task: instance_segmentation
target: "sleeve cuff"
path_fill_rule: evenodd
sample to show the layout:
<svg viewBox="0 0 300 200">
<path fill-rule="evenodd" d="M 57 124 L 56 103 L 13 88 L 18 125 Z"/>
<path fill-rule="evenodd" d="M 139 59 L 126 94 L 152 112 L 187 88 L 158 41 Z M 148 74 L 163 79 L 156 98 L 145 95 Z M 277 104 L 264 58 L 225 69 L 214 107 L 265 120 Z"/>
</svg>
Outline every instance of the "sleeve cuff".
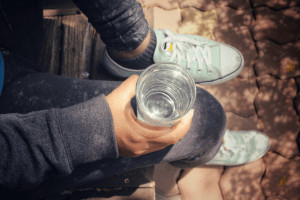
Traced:
<svg viewBox="0 0 300 200">
<path fill-rule="evenodd" d="M 108 158 L 118 158 L 118 150 L 111 111 L 104 95 L 100 95 L 85 102 L 66 108 L 57 110 L 57 114 L 60 124 L 63 141 L 67 152 L 69 152 L 69 160 L 71 165 L 75 167 L 81 164 L 98 160 Z"/>
</svg>

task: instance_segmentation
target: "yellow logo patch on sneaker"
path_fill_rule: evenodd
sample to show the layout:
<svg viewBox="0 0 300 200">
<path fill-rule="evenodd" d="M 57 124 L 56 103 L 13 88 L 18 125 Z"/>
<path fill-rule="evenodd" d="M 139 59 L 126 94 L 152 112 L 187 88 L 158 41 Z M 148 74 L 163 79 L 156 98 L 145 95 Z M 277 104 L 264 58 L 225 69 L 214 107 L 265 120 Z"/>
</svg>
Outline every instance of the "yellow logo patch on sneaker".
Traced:
<svg viewBox="0 0 300 200">
<path fill-rule="evenodd" d="M 173 51 L 173 43 L 171 43 L 168 50 L 171 52 Z"/>
</svg>

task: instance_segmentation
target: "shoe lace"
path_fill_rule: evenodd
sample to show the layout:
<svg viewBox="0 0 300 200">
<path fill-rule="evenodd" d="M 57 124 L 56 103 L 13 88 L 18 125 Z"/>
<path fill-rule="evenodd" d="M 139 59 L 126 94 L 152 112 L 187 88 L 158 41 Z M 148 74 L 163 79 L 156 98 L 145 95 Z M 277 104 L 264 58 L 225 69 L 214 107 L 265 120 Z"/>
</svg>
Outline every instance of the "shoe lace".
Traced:
<svg viewBox="0 0 300 200">
<path fill-rule="evenodd" d="M 236 154 L 241 150 L 244 150 L 244 145 L 235 145 L 231 144 L 231 142 L 227 140 L 231 140 L 228 138 L 225 139 L 223 139 L 223 143 L 220 148 L 219 151 L 219 156 L 224 157 L 232 156 Z"/>
<path fill-rule="evenodd" d="M 211 53 L 210 48 L 214 46 L 217 46 L 218 44 L 209 45 L 207 41 L 201 42 L 197 40 L 186 37 L 181 37 L 183 36 L 177 35 L 168 30 L 164 30 L 164 32 L 166 36 L 162 41 L 161 45 L 161 49 L 164 51 L 170 51 L 171 55 L 168 61 L 170 62 L 175 60 L 176 57 L 177 59 L 177 63 L 181 63 L 180 62 L 184 57 L 187 61 L 186 69 L 190 71 L 191 62 L 195 60 L 197 61 L 197 69 L 200 73 L 203 69 L 203 65 L 207 67 L 207 71 L 208 73 L 212 73 L 213 66 L 212 63 L 212 57 Z M 189 50 L 192 50 L 194 53 L 192 58 L 188 53 Z"/>
<path fill-rule="evenodd" d="M 229 145 L 222 144 L 222 145 L 219 151 L 220 152 L 220 156 L 230 155 L 229 156 L 236 154 L 234 153 L 237 153 L 237 148 L 235 148 Z"/>
</svg>

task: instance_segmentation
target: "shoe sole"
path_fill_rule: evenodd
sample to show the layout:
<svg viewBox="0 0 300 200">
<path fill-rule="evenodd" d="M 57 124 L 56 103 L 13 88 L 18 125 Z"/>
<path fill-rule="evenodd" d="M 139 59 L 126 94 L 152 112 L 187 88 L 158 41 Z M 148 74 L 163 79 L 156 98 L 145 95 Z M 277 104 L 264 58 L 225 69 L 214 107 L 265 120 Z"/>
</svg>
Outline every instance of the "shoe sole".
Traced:
<svg viewBox="0 0 300 200">
<path fill-rule="evenodd" d="M 106 48 L 103 50 L 101 62 L 108 71 L 112 74 L 119 77 L 126 78 L 127 78 L 132 75 L 137 74 L 137 75 L 141 74 L 144 70 L 130 69 L 123 67 L 114 61 L 109 55 Z"/>
</svg>

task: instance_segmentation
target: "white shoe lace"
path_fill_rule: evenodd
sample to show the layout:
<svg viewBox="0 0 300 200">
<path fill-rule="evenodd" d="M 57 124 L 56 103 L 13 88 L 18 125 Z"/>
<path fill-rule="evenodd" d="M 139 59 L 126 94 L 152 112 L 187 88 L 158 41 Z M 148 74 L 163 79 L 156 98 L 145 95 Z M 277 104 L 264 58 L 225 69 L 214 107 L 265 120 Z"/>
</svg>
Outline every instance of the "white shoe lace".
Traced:
<svg viewBox="0 0 300 200">
<path fill-rule="evenodd" d="M 219 156 L 231 156 L 235 154 L 236 152 L 237 154 L 237 149 L 232 147 L 233 146 L 227 146 L 224 144 L 223 143 L 220 149 L 219 150 L 219 154 L 220 152 Z"/>
<path fill-rule="evenodd" d="M 217 46 L 219 44 L 209 45 L 208 42 L 209 41 L 201 42 L 194 39 L 177 35 L 168 30 L 163 30 L 166 35 L 166 36 L 162 41 L 161 45 L 161 49 L 164 51 L 170 51 L 171 55 L 168 61 L 170 62 L 175 60 L 176 57 L 179 64 L 184 57 L 187 61 L 186 69 L 190 71 L 191 62 L 196 60 L 197 62 L 197 68 L 198 72 L 202 71 L 203 66 L 207 66 L 207 71 L 209 74 L 212 73 L 212 57 L 211 53 L 210 48 L 214 46 Z M 194 52 L 194 56 L 192 57 L 187 53 L 190 49 Z M 169 50 L 169 49 L 171 45 L 172 50 Z"/>
<path fill-rule="evenodd" d="M 245 146 L 240 144 L 241 145 L 235 145 L 231 144 L 231 142 L 227 140 L 231 140 L 227 137 L 226 139 L 224 138 L 223 144 L 221 146 L 219 150 L 219 153 L 218 153 L 220 157 L 230 157 L 236 154 L 240 151 L 245 149 Z"/>
</svg>

